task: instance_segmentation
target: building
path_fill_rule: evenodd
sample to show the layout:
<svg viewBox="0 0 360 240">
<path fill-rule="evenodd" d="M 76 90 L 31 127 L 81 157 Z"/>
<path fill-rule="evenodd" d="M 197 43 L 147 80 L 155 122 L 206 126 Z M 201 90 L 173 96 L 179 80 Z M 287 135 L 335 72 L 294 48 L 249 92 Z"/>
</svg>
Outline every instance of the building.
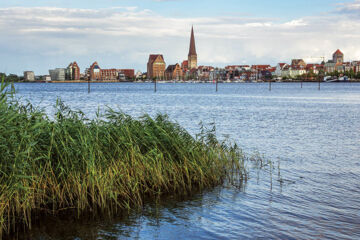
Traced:
<svg viewBox="0 0 360 240">
<path fill-rule="evenodd" d="M 282 76 L 282 73 L 285 67 L 289 65 L 285 63 L 278 63 L 276 67 L 275 74 L 274 72 L 275 76 L 280 77 Z"/>
<path fill-rule="evenodd" d="M 42 79 L 42 80 L 47 82 L 51 81 L 51 76 L 49 75 L 44 75 Z"/>
<path fill-rule="evenodd" d="M 229 65 L 224 68 L 227 70 L 233 70 L 244 71 L 248 71 L 250 70 L 250 66 L 248 65 Z"/>
<path fill-rule="evenodd" d="M 352 67 L 354 73 L 359 73 L 360 71 L 360 61 L 354 61 L 351 63 Z"/>
<path fill-rule="evenodd" d="M 312 73 L 316 75 L 320 74 L 320 70 L 322 70 L 323 66 L 320 64 L 307 64 L 306 69 L 307 73 L 310 74 Z"/>
<path fill-rule="evenodd" d="M 302 59 L 293 59 L 291 65 L 292 67 L 297 68 L 305 68 L 306 66 L 306 64 L 304 60 Z"/>
<path fill-rule="evenodd" d="M 272 79 L 272 72 L 270 71 L 276 71 L 273 69 L 269 70 L 264 70 L 260 71 L 259 75 L 259 79 L 265 80 L 269 80 Z"/>
<path fill-rule="evenodd" d="M 188 70 L 188 60 L 184 60 L 181 65 L 182 70 L 185 72 Z"/>
<path fill-rule="evenodd" d="M 306 65 L 305 67 L 299 66 L 293 66 L 295 67 L 291 67 L 290 70 L 290 77 L 294 78 L 295 77 L 301 76 L 307 73 L 306 69 Z"/>
<path fill-rule="evenodd" d="M 94 62 L 85 72 L 85 76 L 89 79 L 93 81 L 115 81 L 119 80 L 121 81 L 125 81 L 128 79 L 133 79 L 135 75 L 134 70 L 135 69 L 118 69 L 114 68 L 108 69 L 101 69 L 98 63 Z"/>
<path fill-rule="evenodd" d="M 175 80 L 180 80 L 182 77 L 182 70 L 179 64 L 177 62 L 176 64 L 168 66 L 165 73 L 166 79 L 170 80 L 177 79 Z"/>
<path fill-rule="evenodd" d="M 120 69 L 120 71 L 126 78 L 127 79 L 134 79 L 135 77 L 135 70 L 133 69 Z"/>
<path fill-rule="evenodd" d="M 95 80 L 102 80 L 101 72 L 101 68 L 99 66 L 97 62 L 94 62 L 90 67 L 88 71 L 89 71 L 88 76 L 89 74 L 89 79 L 94 81 Z"/>
<path fill-rule="evenodd" d="M 200 80 L 210 80 L 211 78 L 212 73 L 211 75 L 211 73 L 215 71 L 214 67 L 210 66 L 199 66 L 198 69 L 198 76 Z"/>
<path fill-rule="evenodd" d="M 188 68 L 191 69 L 197 68 L 197 56 L 195 42 L 195 40 L 193 28 L 192 26 L 191 33 L 190 44 L 188 56 Z"/>
<path fill-rule="evenodd" d="M 165 74 L 165 69 L 166 65 L 162 54 L 151 54 L 149 57 L 149 59 L 147 65 L 147 78 L 150 79 L 157 78 L 159 79 L 164 78 Z"/>
<path fill-rule="evenodd" d="M 57 68 L 53 70 L 49 70 L 49 73 L 52 81 L 65 81 L 66 71 L 66 69 L 64 68 Z"/>
<path fill-rule="evenodd" d="M 113 81 L 120 80 L 120 76 L 121 71 L 118 69 L 100 69 L 100 76 L 101 76 L 99 80 L 104 81 Z M 121 76 L 122 78 L 121 80 L 124 80 L 124 76 Z"/>
<path fill-rule="evenodd" d="M 33 71 L 24 71 L 24 80 L 27 81 L 35 81 L 35 75 Z"/>
<path fill-rule="evenodd" d="M 344 61 L 344 54 L 338 49 L 333 55 L 333 62 L 336 64 L 342 64 Z"/>
<path fill-rule="evenodd" d="M 336 68 L 336 63 L 335 63 L 332 61 L 327 61 L 329 62 L 325 63 L 324 68 L 325 73 L 327 73 L 327 74 L 335 72 Z"/>
<path fill-rule="evenodd" d="M 252 65 L 251 68 L 251 70 L 260 70 L 258 71 L 266 70 L 272 66 L 268 65 Z"/>
<path fill-rule="evenodd" d="M 77 63 L 75 62 L 73 62 L 69 64 L 66 70 L 66 79 L 69 80 L 80 80 L 80 69 Z"/>
<path fill-rule="evenodd" d="M 142 79 L 143 74 L 139 69 L 136 73 L 135 78 L 138 79 Z"/>
</svg>

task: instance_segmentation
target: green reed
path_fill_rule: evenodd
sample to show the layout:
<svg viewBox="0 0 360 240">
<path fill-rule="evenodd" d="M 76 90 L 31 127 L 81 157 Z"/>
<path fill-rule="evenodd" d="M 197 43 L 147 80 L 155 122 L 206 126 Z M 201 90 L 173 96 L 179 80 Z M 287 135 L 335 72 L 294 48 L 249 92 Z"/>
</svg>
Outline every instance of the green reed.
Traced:
<svg viewBox="0 0 360 240">
<path fill-rule="evenodd" d="M 166 194 L 187 195 L 195 191 L 211 187 L 232 179 L 246 181 L 247 175 L 244 165 L 244 156 L 236 146 L 216 140 L 214 131 L 207 131 L 203 128 L 195 138 L 178 124 L 170 121 L 166 115 L 158 115 L 152 119 L 148 114 L 136 119 L 123 113 L 110 110 L 94 119 L 88 119 L 80 112 L 73 111 L 65 106 L 61 101 L 57 101 L 57 111 L 54 118 L 49 118 L 43 111 L 36 109 L 30 104 L 22 104 L 14 99 L 10 86 L 2 83 L 0 91 L 0 239 L 6 234 L 22 229 L 31 229 L 33 217 L 43 213 L 55 215 L 71 208 L 79 215 L 87 212 L 113 214 L 118 211 L 142 206 L 144 199 Z"/>
</svg>

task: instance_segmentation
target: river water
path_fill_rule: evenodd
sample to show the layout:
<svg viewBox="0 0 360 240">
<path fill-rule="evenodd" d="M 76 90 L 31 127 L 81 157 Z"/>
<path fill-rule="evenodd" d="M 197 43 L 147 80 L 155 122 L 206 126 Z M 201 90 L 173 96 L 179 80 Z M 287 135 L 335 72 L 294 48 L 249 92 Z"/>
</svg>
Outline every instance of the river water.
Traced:
<svg viewBox="0 0 360 240">
<path fill-rule="evenodd" d="M 182 200 L 168 199 L 155 203 L 146 204 L 141 212 L 134 213 L 111 220 L 68 221 L 52 220 L 33 229 L 29 238 L 38 239 L 214 239 L 360 239 L 360 84 L 352 83 L 323 83 L 320 92 L 316 83 L 304 83 L 301 89 L 299 83 L 274 83 L 270 92 L 267 83 L 241 84 L 219 84 L 219 91 L 215 93 L 215 84 L 158 84 L 156 94 L 152 84 L 118 83 L 91 83 L 91 94 L 87 94 L 87 84 L 35 84 L 16 84 L 17 96 L 45 110 L 50 115 L 54 113 L 55 100 L 60 97 L 70 108 L 82 110 L 88 117 L 94 117 L 97 111 L 103 112 L 106 106 L 136 116 L 144 114 L 166 113 L 173 120 L 178 122 L 194 135 L 199 131 L 199 122 L 206 124 L 215 123 L 217 134 L 220 138 L 228 138 L 237 143 L 250 155 L 257 152 L 276 163 L 276 173 L 271 174 L 266 171 L 251 170 L 250 179 L 245 188 L 219 187 Z M 277 171 L 280 164 L 280 177 Z"/>
</svg>

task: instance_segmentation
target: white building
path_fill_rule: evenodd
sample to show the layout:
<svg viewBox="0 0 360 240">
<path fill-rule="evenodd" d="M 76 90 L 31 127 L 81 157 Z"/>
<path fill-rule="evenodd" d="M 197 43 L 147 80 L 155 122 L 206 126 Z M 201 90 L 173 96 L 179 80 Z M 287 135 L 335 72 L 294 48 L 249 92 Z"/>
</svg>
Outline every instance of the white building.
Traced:
<svg viewBox="0 0 360 240">
<path fill-rule="evenodd" d="M 138 70 L 135 76 L 137 80 L 138 79 L 142 78 L 143 73 L 139 70 L 139 72 Z"/>
<path fill-rule="evenodd" d="M 50 75 L 44 75 L 42 80 L 44 81 L 48 81 L 46 82 L 51 81 L 51 79 Z"/>
<path fill-rule="evenodd" d="M 307 72 L 305 68 L 296 67 L 292 67 L 288 65 L 285 65 L 281 71 L 281 77 L 290 78 L 292 78 L 306 74 Z"/>
<path fill-rule="evenodd" d="M 283 76 L 283 72 L 286 67 L 288 67 L 288 64 L 284 63 L 278 63 L 276 67 L 276 69 L 274 75 L 278 77 L 279 77 Z"/>
</svg>

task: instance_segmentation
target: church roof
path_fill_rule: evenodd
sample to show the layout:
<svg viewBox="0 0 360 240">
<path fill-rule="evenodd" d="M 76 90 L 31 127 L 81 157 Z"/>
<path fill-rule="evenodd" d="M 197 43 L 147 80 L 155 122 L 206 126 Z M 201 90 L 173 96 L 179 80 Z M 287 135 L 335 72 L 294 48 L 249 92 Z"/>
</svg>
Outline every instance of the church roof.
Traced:
<svg viewBox="0 0 360 240">
<path fill-rule="evenodd" d="M 193 27 L 192 26 L 191 35 L 190 43 L 189 54 L 188 53 L 189 57 L 191 55 L 197 55 L 196 51 L 195 40 Z"/>
<path fill-rule="evenodd" d="M 333 54 L 336 55 L 343 55 L 343 54 L 339 49 Z"/>
<path fill-rule="evenodd" d="M 152 63 L 160 56 L 163 58 L 162 54 L 151 54 L 149 57 L 149 62 Z"/>
</svg>

